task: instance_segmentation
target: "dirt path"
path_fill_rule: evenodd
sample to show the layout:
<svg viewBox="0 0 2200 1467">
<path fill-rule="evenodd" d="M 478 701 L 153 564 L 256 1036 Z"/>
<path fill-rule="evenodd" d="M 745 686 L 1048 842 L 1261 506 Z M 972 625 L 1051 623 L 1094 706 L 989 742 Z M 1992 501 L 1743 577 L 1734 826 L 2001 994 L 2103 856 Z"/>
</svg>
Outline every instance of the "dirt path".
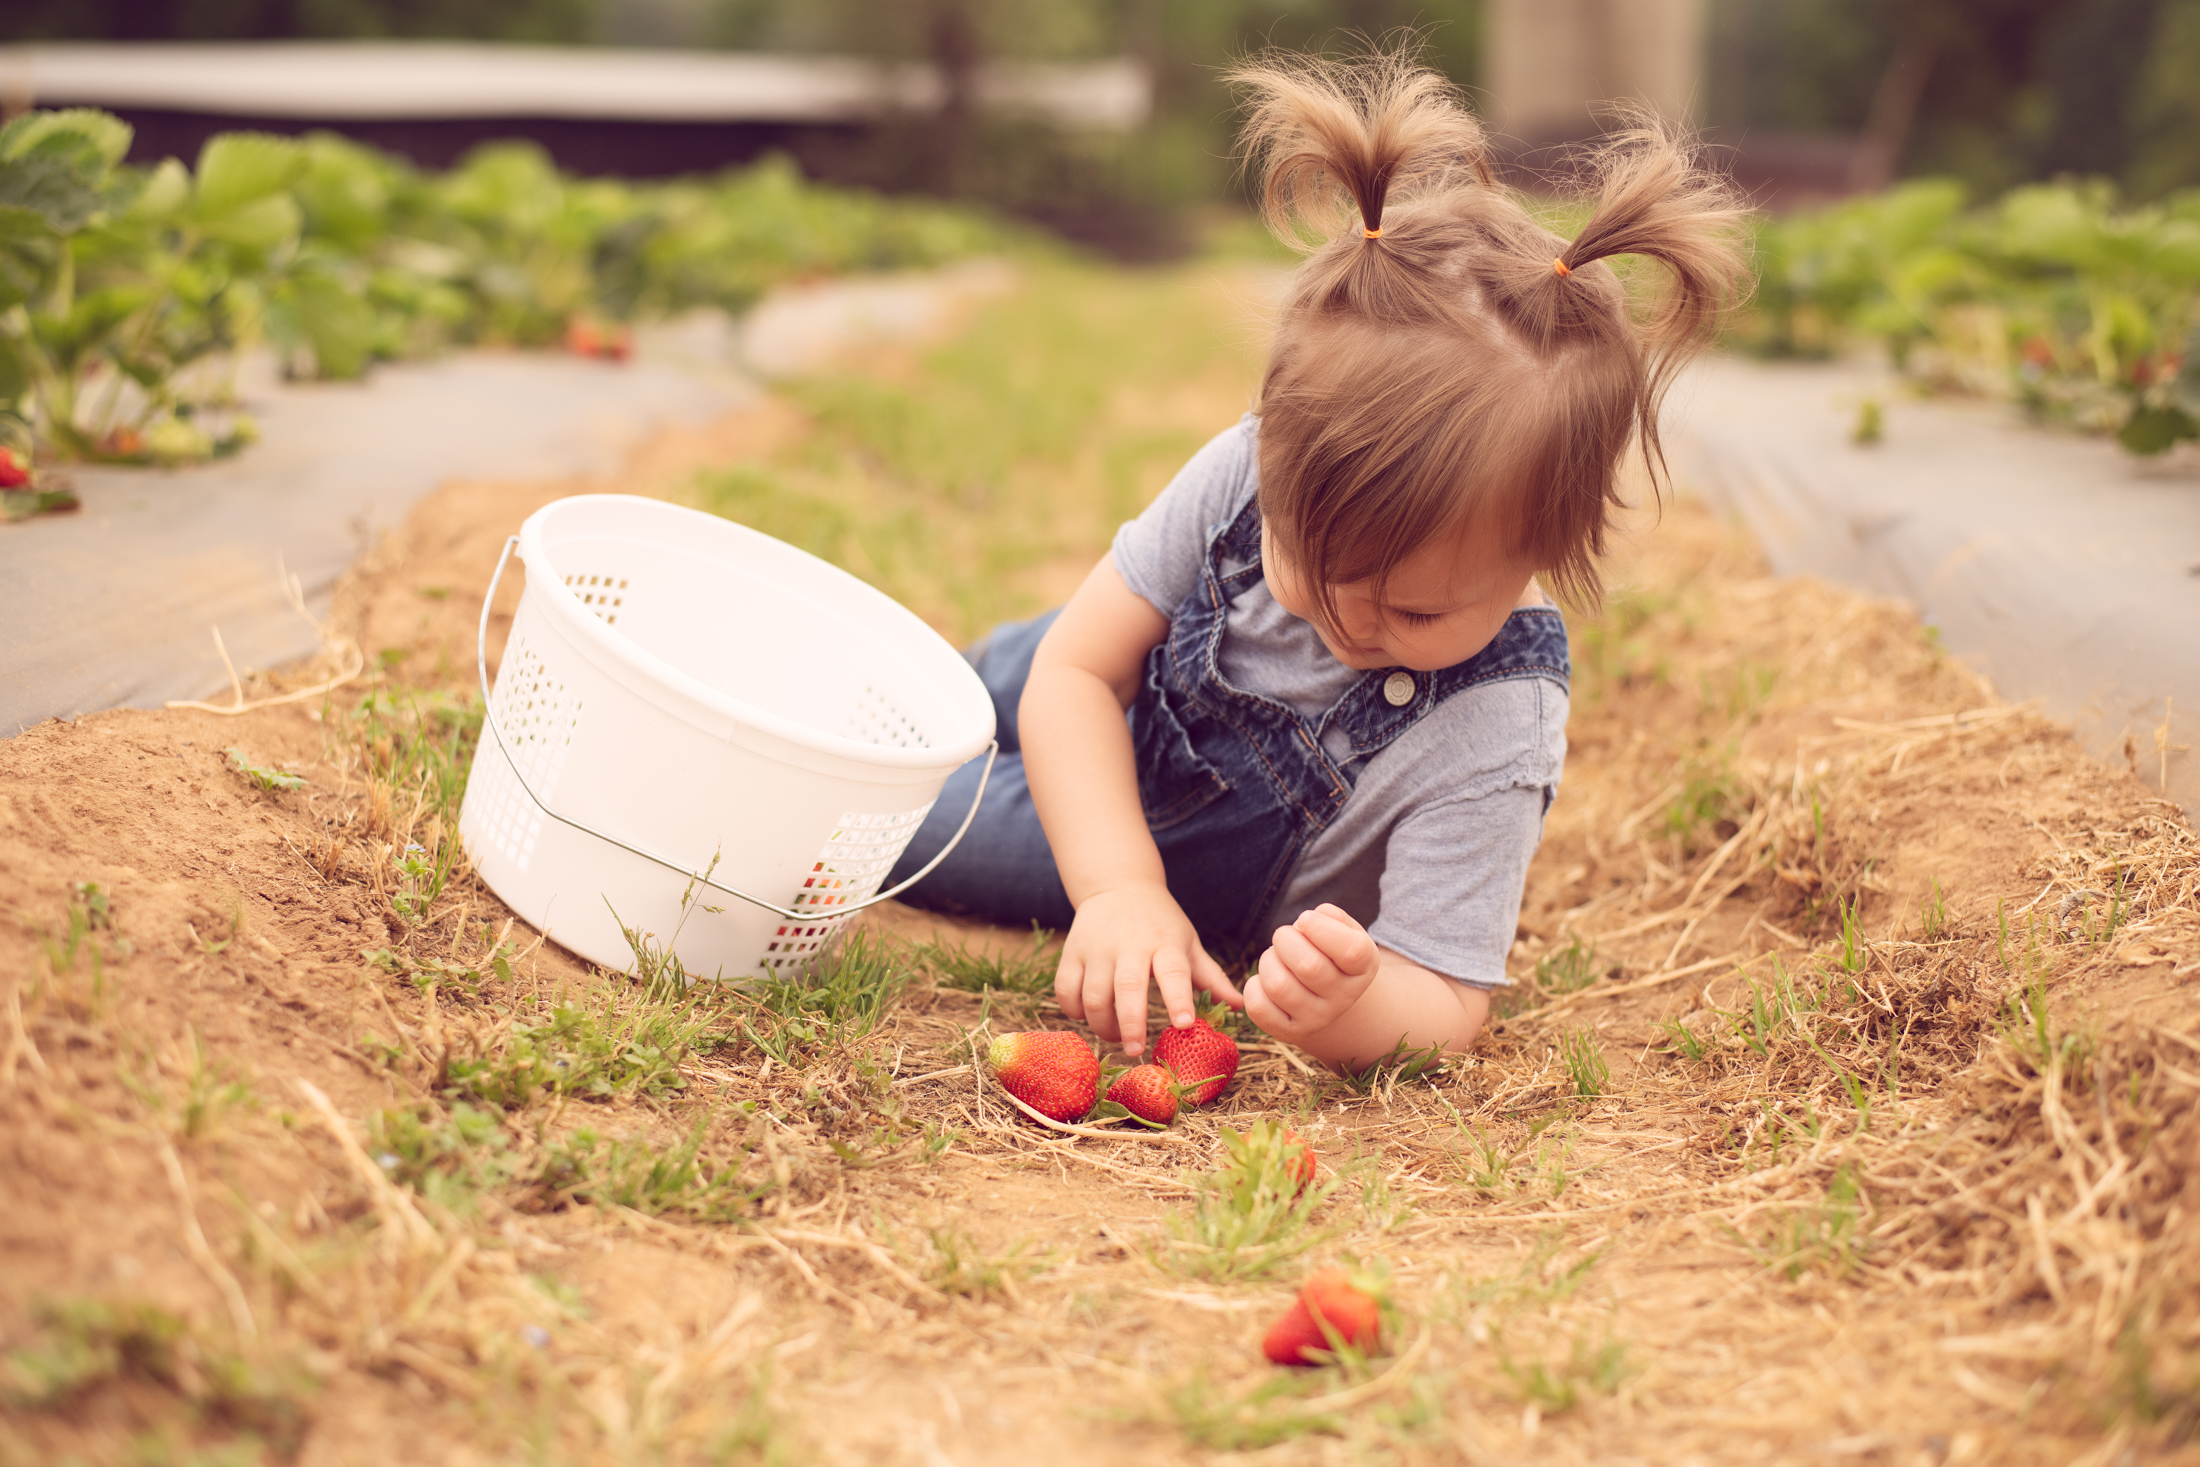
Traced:
<svg viewBox="0 0 2200 1467">
<path fill-rule="evenodd" d="M 1522 916 L 1516 1011 L 1473 1053 L 1429 1074 L 1344 1082 L 1253 1042 L 1236 1086 L 1163 1142 L 1054 1137 L 1021 1120 L 968 1068 L 971 1030 L 1053 1025 L 1045 959 L 1018 938 L 897 918 L 860 950 L 850 993 L 672 1000 L 542 946 L 459 868 L 440 892 L 399 864 L 409 843 L 439 851 L 479 596 L 502 535 L 573 482 L 454 484 L 426 502 L 344 590 L 340 627 L 411 691 L 358 710 L 360 690 L 239 716 L 127 712 L 41 726 L 0 746 L 0 988 L 0 1462 L 90 1461 L 1029 1462 L 1201 1461 L 1258 1448 L 1264 1461 L 2184 1461 L 2200 1411 L 2200 1266 L 2186 1220 L 2200 1133 L 2200 842 L 2157 791 L 2086 760 L 2059 728 L 1996 702 L 1897 608 L 1765 573 L 1734 535 L 1684 503 L 1626 552 L 1613 606 L 1578 626 L 1572 754 Z M 1283 1379 L 1255 1343 L 1307 1267 L 1344 1256 L 1386 1265 L 1399 1307 L 1387 1356 Z M 1255 1237 L 1198 1198 L 1224 1129 L 1292 1116 L 1336 1190 Z M 616 482 L 668 493 L 699 463 L 760 455 L 803 424 L 774 406 L 658 446 Z"/>
</svg>

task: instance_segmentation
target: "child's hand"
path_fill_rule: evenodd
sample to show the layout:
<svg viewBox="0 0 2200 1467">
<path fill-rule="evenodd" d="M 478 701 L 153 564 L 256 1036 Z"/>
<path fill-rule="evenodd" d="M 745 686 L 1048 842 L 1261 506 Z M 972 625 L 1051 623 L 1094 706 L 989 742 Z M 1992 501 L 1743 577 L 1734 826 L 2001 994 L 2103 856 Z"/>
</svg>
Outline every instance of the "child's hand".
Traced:
<svg viewBox="0 0 2200 1467">
<path fill-rule="evenodd" d="M 1364 928 L 1339 906 L 1328 903 L 1300 915 L 1292 925 L 1277 929 L 1245 991 L 1245 1011 L 1264 1032 L 1295 1041 L 1330 1027 L 1361 998 L 1373 981 L 1381 962 L 1377 946 Z"/>
<path fill-rule="evenodd" d="M 1203 947 L 1192 924 L 1163 886 L 1133 885 L 1091 894 L 1079 907 L 1064 947 L 1055 985 L 1058 1004 L 1071 1019 L 1087 1022 L 1102 1039 L 1120 1042 L 1126 1055 L 1136 1057 L 1144 1047 L 1149 979 L 1159 987 L 1173 1026 L 1184 1027 L 1194 1022 L 1193 988 L 1202 990 L 1236 1008 L 1245 1001 Z"/>
</svg>

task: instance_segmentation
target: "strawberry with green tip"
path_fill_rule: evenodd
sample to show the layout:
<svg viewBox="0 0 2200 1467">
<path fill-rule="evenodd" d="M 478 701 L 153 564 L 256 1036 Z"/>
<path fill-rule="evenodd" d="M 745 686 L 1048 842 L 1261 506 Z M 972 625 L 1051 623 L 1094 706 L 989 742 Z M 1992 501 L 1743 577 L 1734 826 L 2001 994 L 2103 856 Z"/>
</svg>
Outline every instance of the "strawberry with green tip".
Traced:
<svg viewBox="0 0 2200 1467">
<path fill-rule="evenodd" d="M 1142 1064 L 1125 1071 L 1110 1084 L 1105 1093 L 1106 1100 L 1120 1106 L 1131 1116 L 1150 1125 L 1165 1127 L 1174 1122 L 1179 1108 L 1179 1088 L 1166 1069 L 1154 1064 Z"/>
<path fill-rule="evenodd" d="M 1240 1053 L 1234 1040 L 1211 1024 L 1210 1018 L 1220 1013 L 1219 1007 L 1197 1016 L 1189 1027 L 1167 1029 L 1153 1042 L 1153 1062 L 1171 1071 L 1180 1085 L 1188 1088 L 1184 1098 L 1195 1107 L 1212 1102 L 1227 1087 L 1239 1067 Z"/>
<path fill-rule="evenodd" d="M 1364 1273 L 1349 1273 L 1342 1269 L 1324 1269 L 1307 1277 L 1290 1309 L 1274 1323 L 1263 1339 L 1263 1353 L 1272 1363 L 1292 1365 L 1329 1363 L 1345 1347 L 1367 1355 L 1380 1345 L 1383 1299 L 1381 1280 Z"/>
<path fill-rule="evenodd" d="M 986 1062 L 1008 1093 L 1053 1121 L 1075 1121 L 1089 1113 L 1097 1103 L 1100 1065 L 1096 1054 L 1079 1035 L 1066 1031 L 1007 1033 L 996 1038 L 986 1050 Z"/>
</svg>

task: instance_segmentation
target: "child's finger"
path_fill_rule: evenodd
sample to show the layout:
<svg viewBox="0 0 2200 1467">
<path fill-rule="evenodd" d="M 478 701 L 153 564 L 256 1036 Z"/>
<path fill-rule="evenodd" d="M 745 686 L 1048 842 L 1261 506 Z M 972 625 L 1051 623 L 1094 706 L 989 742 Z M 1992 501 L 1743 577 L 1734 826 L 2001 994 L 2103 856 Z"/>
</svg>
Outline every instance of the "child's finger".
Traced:
<svg viewBox="0 0 2200 1467">
<path fill-rule="evenodd" d="M 1084 1020 L 1098 1037 L 1112 1042 L 1119 1037 L 1114 996 L 1112 964 L 1088 961 L 1083 968 L 1081 1004 Z"/>
<path fill-rule="evenodd" d="M 1152 973 L 1173 1027 L 1188 1027 L 1196 1017 L 1192 995 L 1192 964 L 1182 950 L 1167 948 L 1155 953 L 1152 965 Z"/>
<path fill-rule="evenodd" d="M 1248 980 L 1244 992 L 1246 1006 L 1245 1013 L 1264 1032 L 1281 1036 L 1286 1034 L 1293 1028 L 1293 1022 L 1288 1014 L 1282 1011 L 1269 996 L 1264 978 L 1257 974 Z"/>
<path fill-rule="evenodd" d="M 1136 1057 L 1144 1047 L 1147 995 L 1151 960 L 1144 956 L 1121 955 L 1117 958 L 1113 986 L 1113 1004 L 1117 1035 L 1127 1056 Z"/>
<path fill-rule="evenodd" d="M 1326 953 L 1294 926 L 1276 929 L 1270 951 L 1289 972 L 1307 989 L 1319 991 L 1332 987 L 1343 980 L 1344 974 Z"/>
<path fill-rule="evenodd" d="M 1259 986 L 1268 1003 L 1281 1013 L 1285 1021 L 1295 1023 L 1314 1003 L 1314 996 L 1283 963 L 1272 946 L 1263 955 L 1259 965 Z"/>
<path fill-rule="evenodd" d="M 1192 977 L 1194 986 L 1234 1008 L 1243 1008 L 1246 998 L 1233 983 L 1219 964 L 1202 947 L 1195 950 Z"/>
<path fill-rule="evenodd" d="M 1086 1011 L 1082 985 L 1084 965 L 1081 959 L 1065 956 L 1058 967 L 1055 983 L 1055 992 L 1057 1003 L 1067 1017 L 1074 1022 L 1083 1022 Z"/>
<path fill-rule="evenodd" d="M 1301 915 L 1291 930 L 1301 935 L 1335 965 L 1340 974 L 1359 974 L 1367 971 L 1374 956 L 1374 944 L 1364 928 L 1347 913 L 1331 904 L 1324 904 L 1319 908 Z"/>
</svg>

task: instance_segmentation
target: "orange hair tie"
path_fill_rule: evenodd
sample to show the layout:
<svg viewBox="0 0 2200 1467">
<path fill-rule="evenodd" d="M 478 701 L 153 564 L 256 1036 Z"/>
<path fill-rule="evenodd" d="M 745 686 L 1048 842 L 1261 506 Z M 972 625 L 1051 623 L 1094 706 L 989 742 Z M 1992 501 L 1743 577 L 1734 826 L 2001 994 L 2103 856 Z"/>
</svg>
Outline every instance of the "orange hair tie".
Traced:
<svg viewBox="0 0 2200 1467">
<path fill-rule="evenodd" d="M 1363 238 L 1371 240 L 1381 238 L 1383 233 L 1381 226 L 1371 228 L 1363 226 Z"/>
<path fill-rule="evenodd" d="M 1572 270 L 1564 263 L 1562 258 L 1554 257 L 1552 261 L 1552 266 L 1555 274 L 1560 277 L 1570 277 Z"/>
</svg>

